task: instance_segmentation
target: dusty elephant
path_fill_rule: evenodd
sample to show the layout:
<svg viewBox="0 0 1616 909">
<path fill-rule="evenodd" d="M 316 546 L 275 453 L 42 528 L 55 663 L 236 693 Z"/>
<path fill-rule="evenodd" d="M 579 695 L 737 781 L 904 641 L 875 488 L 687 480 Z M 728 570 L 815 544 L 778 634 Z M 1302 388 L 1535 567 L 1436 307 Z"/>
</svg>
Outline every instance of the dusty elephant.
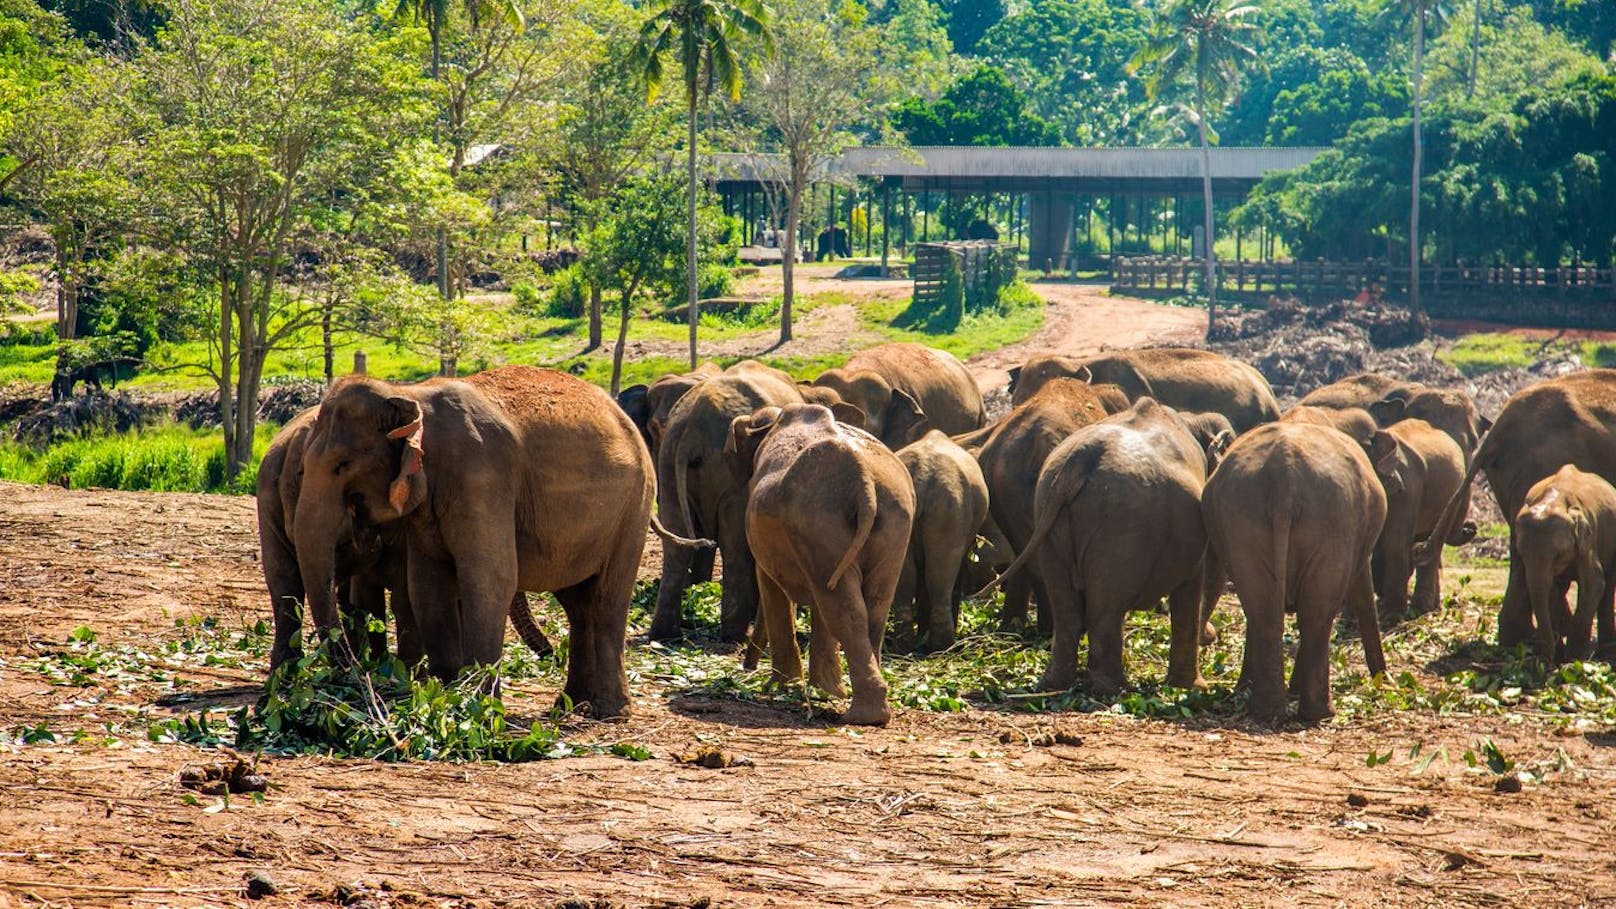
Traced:
<svg viewBox="0 0 1616 909">
<path fill-rule="evenodd" d="M 1420 419 L 1447 434 L 1465 454 L 1467 463 L 1481 436 L 1492 424 L 1479 414 L 1472 399 L 1462 391 L 1454 389 L 1438 389 L 1375 373 L 1361 373 L 1314 390 L 1300 400 L 1299 405 L 1339 410 L 1357 408 L 1367 411 L 1382 429 L 1404 419 Z"/>
<path fill-rule="evenodd" d="M 1411 574 L 1416 576 L 1412 607 L 1417 615 L 1437 609 L 1440 599 L 1440 556 L 1416 567 L 1412 561 L 1413 546 L 1433 531 L 1448 500 L 1457 492 L 1464 478 L 1464 454 L 1448 435 L 1420 419 L 1399 420 L 1383 432 L 1397 442 L 1395 452 L 1374 464 L 1388 498 L 1387 518 L 1374 554 L 1375 590 L 1380 599 L 1382 613 L 1391 618 L 1401 617 L 1410 606 L 1408 585 Z M 1475 525 L 1467 521 L 1451 533 L 1447 543 L 1460 546 L 1474 537 Z"/>
<path fill-rule="evenodd" d="M 623 661 L 628 603 L 642 551 L 655 487 L 650 458 L 633 425 L 601 390 L 563 373 L 513 365 L 460 380 L 436 380 L 416 385 L 393 385 L 358 375 L 343 379 L 328 392 L 305 449 L 303 484 L 292 535 L 312 615 L 321 629 L 333 626 L 334 551 L 351 511 L 368 524 L 401 524 L 407 549 L 409 598 L 433 675 L 452 679 L 464 666 L 499 660 L 507 612 L 518 590 L 553 591 L 569 618 L 569 661 L 562 701 L 598 716 L 622 715 L 629 709 Z"/>
<path fill-rule="evenodd" d="M 1179 414 L 1147 397 L 1123 412 L 1078 429 L 1050 454 L 1037 481 L 1035 532 L 1004 578 L 1008 578 L 1035 556 L 1040 565 L 1053 617 L 1053 639 L 1049 666 L 1038 684 L 1039 690 L 1064 690 L 1076 684 L 1076 648 L 1085 631 L 1089 638 L 1089 690 L 1111 696 L 1125 685 L 1123 627 L 1126 612 L 1170 599 L 1171 645 L 1167 683 L 1186 688 L 1201 684 L 1198 668 L 1202 582 L 1207 541 L 1201 514 L 1201 496 L 1210 466 L 1234 436 L 1227 428 L 1202 442 Z"/>
<path fill-rule="evenodd" d="M 914 525 L 894 605 L 895 650 L 912 650 L 918 644 L 930 653 L 953 646 L 956 632 L 955 597 L 958 578 L 988 512 L 988 489 L 977 461 L 946 435 L 934 429 L 896 453 L 912 479 L 915 496 Z"/>
<path fill-rule="evenodd" d="M 1048 455 L 1076 430 L 1129 407 L 1126 397 L 1113 386 L 1093 386 L 1075 379 L 1059 378 L 1044 384 L 1038 393 L 1019 405 L 998 424 L 977 457 L 989 489 L 989 510 L 993 523 L 1015 553 L 1020 553 L 1032 536 L 1034 523 L 1034 503 L 1039 474 Z M 1001 628 L 1008 630 L 1026 623 L 1029 596 L 1041 586 L 1041 575 L 1033 565 L 1006 583 Z M 1047 609 L 1039 610 L 1039 629 L 1047 632 L 1052 628 Z M 1040 590 L 1039 603 L 1048 603 Z"/>
<path fill-rule="evenodd" d="M 814 631 L 810 646 L 814 683 L 836 695 L 841 692 L 840 673 L 828 635 L 847 655 L 854 693 L 843 722 L 883 725 L 891 718 L 878 660 L 888 614 L 901 574 L 915 510 L 915 494 L 908 472 L 894 454 L 867 432 L 838 423 L 828 407 L 798 403 L 735 419 L 725 458 L 737 477 L 750 485 L 745 527 L 754 554 L 774 678 L 785 683 L 802 677 L 801 660 L 796 644 L 793 603 L 810 604 Z"/>
<path fill-rule="evenodd" d="M 1285 411 L 1281 418 L 1281 422 L 1302 422 L 1334 428 L 1346 434 L 1367 449 L 1370 445 L 1376 432 L 1381 427 L 1367 410 L 1356 406 L 1339 408 L 1317 405 L 1298 404 Z"/>
<path fill-rule="evenodd" d="M 716 540 L 723 559 L 720 633 L 725 641 L 743 641 L 757 609 L 758 587 L 745 529 L 746 488 L 725 465 L 723 455 L 734 417 L 747 416 L 764 407 L 800 403 L 803 399 L 795 383 L 783 373 L 764 367 L 740 364 L 703 381 L 681 397 L 671 410 L 656 461 L 658 515 L 677 533 Z M 665 547 L 661 582 L 650 630 L 652 640 L 668 640 L 680 636 L 681 605 L 701 553 L 691 548 L 673 545 Z"/>
<path fill-rule="evenodd" d="M 1595 615 L 1599 620 L 1599 638 L 1605 644 L 1616 638 L 1616 624 L 1612 615 L 1612 598 L 1616 585 L 1616 489 L 1599 477 L 1568 464 L 1531 487 L 1512 527 L 1536 628 L 1534 645 L 1537 656 L 1548 664 L 1588 658 Z M 1578 586 L 1575 614 L 1567 614 L 1566 595 L 1571 582 Z"/>
<path fill-rule="evenodd" d="M 930 427 L 952 435 L 980 428 L 986 420 L 981 392 L 967 369 L 953 355 L 915 343 L 901 342 L 878 345 L 854 354 L 844 366 L 826 371 L 814 380 L 815 385 L 834 389 L 843 400 L 865 412 L 865 427 L 872 435 L 887 441 L 888 410 L 893 406 L 904 407 L 899 392 L 911 398 L 925 415 Z M 889 440 L 889 447 L 900 447 L 909 440 Z"/>
<path fill-rule="evenodd" d="M 1131 401 L 1146 396 L 1186 413 L 1222 413 L 1238 433 L 1280 418 L 1279 406 L 1266 379 L 1249 364 L 1210 351 L 1186 348 L 1156 348 L 1110 352 L 1084 359 L 1045 354 L 1031 358 L 1021 367 L 1010 370 L 1012 403 L 1017 405 L 1029 399 L 1046 383 L 1058 376 L 1117 385 Z"/>
<path fill-rule="evenodd" d="M 722 373 L 723 369 L 711 360 L 688 372 L 664 375 L 650 385 L 636 384 L 622 390 L 617 396 L 619 405 L 634 423 L 655 459 L 668 416 L 679 399 L 702 381 Z"/>
<path fill-rule="evenodd" d="M 275 638 L 269 659 L 272 671 L 300 648 L 304 587 L 292 539 L 292 522 L 301 488 L 303 452 L 319 408 L 309 408 L 287 423 L 267 448 L 256 479 L 261 561 L 271 596 Z M 352 615 L 355 620 L 385 620 L 389 594 L 397 626 L 397 655 L 406 665 L 415 666 L 424 654 L 409 605 L 406 567 L 407 555 L 401 526 L 351 526 L 348 540 L 337 544 L 335 575 L 339 602 L 345 616 Z M 524 593 L 518 592 L 511 602 L 510 617 L 522 641 L 538 656 L 549 657 L 554 649 L 534 619 Z M 386 653 L 386 632 L 373 632 L 355 655 L 375 659 Z"/>
<path fill-rule="evenodd" d="M 1440 553 L 1440 541 L 1448 539 L 1468 510 L 1470 488 L 1477 471 L 1485 474 L 1503 515 L 1518 515 L 1532 486 L 1568 463 L 1616 484 L 1616 370 L 1592 369 L 1536 384 L 1512 395 L 1476 449 L 1460 490 L 1451 498 L 1429 540 L 1416 546 L 1414 557 L 1416 564 L 1436 558 Z M 1499 643 L 1505 647 L 1527 642 L 1532 636 L 1532 612 L 1520 556 L 1511 527 L 1509 582 L 1499 612 Z"/>
<path fill-rule="evenodd" d="M 1346 601 L 1353 605 L 1370 673 L 1383 673 L 1385 665 L 1374 602 L 1370 559 L 1387 513 L 1386 496 L 1370 458 L 1356 442 L 1336 429 L 1303 423 L 1283 422 L 1257 428 L 1238 439 L 1209 478 L 1201 500 L 1211 548 L 1232 579 L 1246 616 L 1247 636 L 1240 684 L 1249 686 L 1248 713 L 1259 719 L 1282 719 L 1287 707 L 1284 668 L 1284 613 L 1295 610 L 1300 638 L 1290 689 L 1300 697 L 1300 718 L 1311 722 L 1332 715 L 1328 650 L 1334 621 Z M 1396 450 L 1390 437 L 1380 436 L 1374 443 L 1375 454 L 1384 458 Z"/>
</svg>

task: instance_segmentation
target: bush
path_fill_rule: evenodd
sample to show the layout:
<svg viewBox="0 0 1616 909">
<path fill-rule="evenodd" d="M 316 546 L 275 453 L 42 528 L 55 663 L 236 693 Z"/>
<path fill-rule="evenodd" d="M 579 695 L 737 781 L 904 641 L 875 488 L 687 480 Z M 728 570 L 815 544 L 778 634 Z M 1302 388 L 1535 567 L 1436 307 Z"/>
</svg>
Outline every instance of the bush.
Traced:
<svg viewBox="0 0 1616 909">
<path fill-rule="evenodd" d="M 701 300 L 727 296 L 733 293 L 736 283 L 734 275 L 728 267 L 714 263 L 703 263 L 698 266 L 698 296 Z"/>
<path fill-rule="evenodd" d="M 554 279 L 543 314 L 551 318 L 574 319 L 583 317 L 586 311 L 588 296 L 588 286 L 577 266 L 570 266 L 555 272 Z"/>
<path fill-rule="evenodd" d="M 530 316 L 538 316 L 543 314 L 545 310 L 545 299 L 539 288 L 530 281 L 520 281 L 512 286 L 511 290 L 515 300 L 513 309 L 520 314 Z"/>
</svg>

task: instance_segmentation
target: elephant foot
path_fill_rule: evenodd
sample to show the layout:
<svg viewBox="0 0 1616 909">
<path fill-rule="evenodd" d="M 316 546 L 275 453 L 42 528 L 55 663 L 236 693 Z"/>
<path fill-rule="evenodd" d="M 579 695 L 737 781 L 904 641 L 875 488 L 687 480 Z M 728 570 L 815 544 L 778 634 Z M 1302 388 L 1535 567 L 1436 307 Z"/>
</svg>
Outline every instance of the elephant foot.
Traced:
<svg viewBox="0 0 1616 909">
<path fill-rule="evenodd" d="M 1216 643 L 1219 639 L 1219 635 L 1215 627 L 1209 621 L 1203 623 L 1200 633 L 1200 646 L 1205 647 Z"/>
<path fill-rule="evenodd" d="M 922 646 L 922 652 L 925 654 L 938 653 L 952 648 L 958 640 L 952 628 L 944 632 L 934 632 L 927 637 Z"/>
<path fill-rule="evenodd" d="M 846 695 L 846 690 L 839 669 L 824 668 L 812 666 L 810 670 L 810 681 L 813 686 L 833 697 L 842 697 Z"/>
<path fill-rule="evenodd" d="M 1076 686 L 1076 672 L 1072 672 L 1047 672 L 1041 676 L 1035 687 L 1037 692 L 1064 692 Z"/>
<path fill-rule="evenodd" d="M 1208 686 L 1205 680 L 1196 672 L 1192 674 L 1188 673 L 1176 673 L 1169 671 L 1166 680 L 1167 685 L 1179 688 L 1201 690 L 1205 690 Z"/>
<path fill-rule="evenodd" d="M 683 635 L 678 616 L 667 617 L 659 612 L 654 618 L 648 633 L 648 638 L 653 641 L 662 642 L 669 642 L 679 640 Z"/>
<path fill-rule="evenodd" d="M 1087 687 L 1088 693 L 1097 699 L 1104 700 L 1114 698 L 1122 692 L 1126 684 L 1126 680 L 1121 678 L 1100 676 L 1096 676 L 1091 672 Z"/>
<path fill-rule="evenodd" d="M 1277 723 L 1283 721 L 1287 714 L 1287 699 L 1282 691 L 1264 693 L 1260 695 L 1254 692 L 1249 699 L 1247 705 L 1247 713 L 1253 719 L 1264 722 Z"/>
<path fill-rule="evenodd" d="M 576 696 L 570 693 L 564 693 L 557 698 L 556 707 L 557 711 L 566 711 L 570 705 L 571 711 L 579 715 L 599 720 L 628 718 L 632 712 L 627 695 L 603 695 L 591 696 L 581 693 Z"/>
<path fill-rule="evenodd" d="M 1304 697 L 1300 702 L 1297 716 L 1300 721 L 1311 724 L 1323 722 L 1334 716 L 1334 711 L 1327 699 L 1312 699 Z"/>
<path fill-rule="evenodd" d="M 857 725 L 886 726 L 891 720 L 891 712 L 883 693 L 882 697 L 866 699 L 855 697 L 849 708 L 842 716 L 841 720 L 844 724 Z"/>
</svg>

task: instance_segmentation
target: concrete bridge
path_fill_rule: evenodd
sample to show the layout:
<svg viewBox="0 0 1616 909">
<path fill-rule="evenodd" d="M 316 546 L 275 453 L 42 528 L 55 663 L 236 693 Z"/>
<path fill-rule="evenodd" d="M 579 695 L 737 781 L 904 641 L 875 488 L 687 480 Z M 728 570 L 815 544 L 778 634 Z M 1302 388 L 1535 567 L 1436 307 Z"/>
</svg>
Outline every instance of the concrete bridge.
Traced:
<svg viewBox="0 0 1616 909">
<path fill-rule="evenodd" d="M 890 212 L 892 190 L 910 194 L 1008 194 L 1025 196 L 1029 262 L 1065 262 L 1076 224 L 1079 198 L 1111 197 L 1148 199 L 1198 197 L 1201 190 L 1201 156 L 1198 148 L 852 147 L 822 169 L 817 181 L 846 184 L 856 180 L 877 181 L 882 188 L 882 211 Z M 1310 162 L 1324 149 L 1315 147 L 1275 148 L 1219 147 L 1209 151 L 1214 196 L 1231 200 L 1243 198 L 1267 173 L 1297 168 Z M 712 172 L 717 189 L 732 201 L 744 194 L 778 190 L 784 171 L 779 156 L 729 153 L 714 155 Z"/>
</svg>

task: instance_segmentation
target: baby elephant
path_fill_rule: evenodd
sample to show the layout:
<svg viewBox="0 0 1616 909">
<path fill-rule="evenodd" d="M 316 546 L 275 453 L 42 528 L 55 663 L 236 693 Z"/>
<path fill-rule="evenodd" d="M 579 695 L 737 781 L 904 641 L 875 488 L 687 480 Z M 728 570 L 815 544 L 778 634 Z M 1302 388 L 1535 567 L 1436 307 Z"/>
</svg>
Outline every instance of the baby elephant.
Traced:
<svg viewBox="0 0 1616 909">
<path fill-rule="evenodd" d="M 1344 601 L 1352 602 L 1370 673 L 1378 674 L 1386 669 L 1373 597 L 1371 556 L 1387 516 L 1387 498 L 1369 457 L 1359 443 L 1333 427 L 1297 422 L 1280 422 L 1256 427 L 1234 443 L 1208 481 L 1201 499 L 1210 545 L 1231 578 L 1247 618 L 1247 636 L 1241 683 L 1249 686 L 1248 712 L 1257 719 L 1283 719 L 1287 704 L 1283 669 L 1285 612 L 1295 610 L 1300 640 L 1290 688 L 1300 697 L 1300 718 L 1312 722 L 1332 715 L 1328 672 L 1331 629 Z M 1385 459 L 1397 451 L 1394 441 L 1380 432 L 1373 441 L 1373 454 Z"/>
<path fill-rule="evenodd" d="M 814 683 L 833 694 L 841 694 L 840 669 L 835 660 L 836 644 L 846 652 L 853 684 L 852 704 L 842 721 L 855 724 L 883 725 L 891 718 L 878 660 L 887 618 L 902 571 L 915 511 L 915 492 L 907 469 L 891 451 L 867 432 L 837 423 L 831 410 L 821 405 L 796 404 L 766 408 L 733 420 L 725 457 L 737 480 L 749 486 L 746 520 L 747 539 L 754 555 L 762 609 L 775 680 L 785 682 L 800 678 L 803 670 L 795 636 L 793 603 L 810 604 L 814 631 L 809 654 Z"/>
<path fill-rule="evenodd" d="M 1569 464 L 1531 487 L 1514 523 L 1514 546 L 1523 568 L 1537 633 L 1536 654 L 1544 661 L 1582 660 L 1588 656 L 1595 612 L 1599 614 L 1601 643 L 1613 638 L 1612 599 L 1616 577 L 1616 489 L 1603 479 Z M 1565 596 L 1572 580 L 1578 585 L 1577 609 L 1568 622 Z"/>
<path fill-rule="evenodd" d="M 954 598 L 957 579 L 988 513 L 988 493 L 981 469 L 971 454 L 940 431 L 933 430 L 896 452 L 913 480 L 916 499 L 915 523 L 895 604 L 895 649 L 913 650 L 918 636 L 925 651 L 934 652 L 950 648 L 956 640 Z"/>
</svg>

